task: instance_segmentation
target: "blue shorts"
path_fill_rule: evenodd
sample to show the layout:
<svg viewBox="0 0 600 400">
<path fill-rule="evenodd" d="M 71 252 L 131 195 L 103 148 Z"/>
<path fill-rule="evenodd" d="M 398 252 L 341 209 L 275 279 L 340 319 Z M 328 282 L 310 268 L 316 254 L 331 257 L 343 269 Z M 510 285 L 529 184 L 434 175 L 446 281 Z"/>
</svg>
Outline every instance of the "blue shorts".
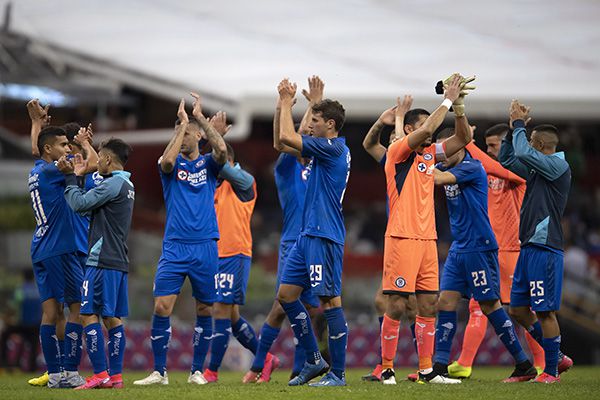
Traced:
<svg viewBox="0 0 600 400">
<path fill-rule="evenodd" d="M 82 300 L 80 313 L 84 315 L 98 315 L 102 317 L 114 317 L 119 318 L 128 316 L 128 273 L 117 270 L 87 266 L 84 279 L 82 286 Z"/>
<path fill-rule="evenodd" d="M 80 252 L 77 252 L 77 257 L 81 266 L 84 275 L 85 272 L 88 255 L 84 253 Z"/>
<path fill-rule="evenodd" d="M 219 263 L 218 272 L 214 279 L 214 283 L 217 293 L 217 303 L 243 305 L 245 302 L 245 298 L 248 281 L 251 265 L 251 257 L 239 254 L 235 256 L 219 258 Z"/>
<path fill-rule="evenodd" d="M 159 260 L 154 282 L 153 296 L 155 297 L 179 294 L 186 277 L 190 280 L 193 297 L 200 302 L 210 304 L 216 302 L 215 277 L 218 266 L 218 256 L 217 243 L 214 239 L 198 243 L 185 243 L 174 241 L 163 241 L 162 254 Z"/>
<path fill-rule="evenodd" d="M 440 287 L 442 291 L 455 291 L 460 293 L 469 298 L 473 298 L 477 301 L 487 301 L 500 299 L 498 254 L 497 250 L 467 253 L 449 252 L 443 268 Z"/>
<path fill-rule="evenodd" d="M 514 274 L 510 300 L 510 307 L 530 307 L 534 311 L 558 311 L 560 308 L 562 289 L 563 269 L 563 261 L 564 257 L 562 253 L 539 246 L 533 245 L 529 245 L 522 248 L 517 262 Z"/>
<path fill-rule="evenodd" d="M 80 263 L 77 253 L 67 253 L 57 256 L 48 258 L 37 262 L 33 264 L 33 269 L 40 297 L 40 301 L 43 302 L 49 299 L 54 299 L 58 302 L 67 304 L 78 303 L 81 301 L 81 287 L 83 279 L 83 269 Z"/>
<path fill-rule="evenodd" d="M 275 292 L 277 293 L 280 285 L 282 272 L 287 259 L 292 248 L 296 241 L 282 241 L 279 247 L 279 251 L 277 271 L 277 279 Z M 300 299 L 303 304 L 307 304 L 314 308 L 318 308 L 320 304 L 318 297 L 313 294 L 311 288 L 307 289 L 304 289 L 300 297 Z"/>
<path fill-rule="evenodd" d="M 325 238 L 304 235 L 300 235 L 290 252 L 282 272 L 281 279 L 281 284 L 290 284 L 312 290 L 313 295 L 320 297 L 336 297 L 341 295 L 342 287 L 343 251 L 344 246 Z"/>
</svg>

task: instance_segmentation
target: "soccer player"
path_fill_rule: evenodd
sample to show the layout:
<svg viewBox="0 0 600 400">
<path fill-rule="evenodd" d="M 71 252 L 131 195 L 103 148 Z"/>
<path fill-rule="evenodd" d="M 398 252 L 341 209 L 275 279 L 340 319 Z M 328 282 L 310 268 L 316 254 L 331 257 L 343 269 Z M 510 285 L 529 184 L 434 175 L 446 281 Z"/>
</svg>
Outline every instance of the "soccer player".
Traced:
<svg viewBox="0 0 600 400">
<path fill-rule="evenodd" d="M 500 303 L 498 252 L 498 245 L 488 217 L 487 206 L 488 199 L 487 176 L 480 162 L 471 157 L 463 148 L 456 154 L 441 161 L 434 170 L 434 180 L 436 185 L 444 185 L 448 208 L 453 239 L 444 267 L 441 280 L 441 291 L 438 303 L 438 317 L 435 336 L 436 341 L 433 371 L 428 374 L 419 374 L 421 380 L 433 383 L 453 384 L 462 383 L 457 379 L 447 378 L 450 352 L 457 325 L 457 306 L 463 296 L 474 299 L 480 306 L 482 311 L 493 326 L 499 338 L 515 360 L 516 367 L 510 378 L 503 382 L 515 382 L 533 379 L 537 372 L 523 351 L 510 318 Z M 459 109 L 455 109 L 457 118 L 455 128 L 460 135 L 470 137 L 470 129 L 466 117 Z M 448 128 L 438 134 L 437 144 L 441 144 L 454 133 Z"/>
<path fill-rule="evenodd" d="M 500 276 L 500 298 L 503 305 L 508 305 L 510 301 L 510 292 L 514 271 L 519 253 L 518 223 L 521 206 L 526 187 L 524 179 L 502 167 L 497 160 L 502 139 L 507 133 L 510 127 L 506 124 L 497 124 L 488 129 L 485 133 L 485 139 L 487 147 L 487 153 L 479 149 L 473 141 L 466 146 L 467 152 L 475 159 L 480 161 L 487 175 L 488 181 L 488 211 L 490 222 L 499 246 L 498 257 Z M 487 321 L 478 303 L 472 297 L 469 303 L 469 320 L 465 330 L 462 348 L 459 359 L 448 366 L 449 378 L 467 378 L 471 376 L 473 361 L 486 332 Z M 527 332 L 525 337 L 534 359 L 534 365 L 538 371 L 543 370 L 544 362 L 544 353 L 541 347 Z"/>
<path fill-rule="evenodd" d="M 40 340 L 49 373 L 28 382 L 34 385 L 46 385 L 51 388 L 79 386 L 86 381 L 77 373 L 80 357 L 81 337 L 80 306 L 81 296 L 80 289 L 83 278 L 83 268 L 79 263 L 73 229 L 73 213 L 64 199 L 65 178 L 56 167 L 55 162 L 61 157 L 70 153 L 71 149 L 64 130 L 57 127 L 41 128 L 49 122 L 48 106 L 42 108 L 36 98 L 26 105 L 32 122 L 31 139 L 34 156 L 40 156 L 30 174 L 28 183 L 36 224 L 31 247 L 33 268 L 41 298 L 43 314 L 40 330 Z M 63 309 L 65 302 L 70 310 L 68 322 L 65 327 Z M 65 347 L 76 351 L 69 351 L 62 360 Z M 61 368 L 65 369 L 64 378 L 61 384 Z"/>
<path fill-rule="evenodd" d="M 416 293 L 417 311 L 415 327 L 419 360 L 419 370 L 424 376 L 432 372 L 432 363 L 437 295 L 439 285 L 434 206 L 434 184 L 432 170 L 438 156 L 452 156 L 470 142 L 470 137 L 454 135 L 442 145 L 431 145 L 431 135 L 441 124 L 449 109 L 463 92 L 472 88 L 465 84 L 471 81 L 456 74 L 447 80 L 443 103 L 430 115 L 424 110 L 418 112 L 419 118 L 414 127 L 405 125 L 408 135 L 388 146 L 385 168 L 389 206 L 389 215 L 385 236 L 383 278 L 383 292 L 387 299 L 386 310 L 381 330 L 382 362 L 382 384 L 396 384 L 393 362 L 397 348 L 400 319 L 406 312 L 408 297 Z"/>
<path fill-rule="evenodd" d="M 510 313 L 543 347 L 545 355 L 545 371 L 536 378 L 534 382 L 555 383 L 560 381 L 559 373 L 566 371 L 572 366 L 572 360 L 560 352 L 561 335 L 556 313 L 560 308 L 563 268 L 563 237 L 561 221 L 567 201 L 571 182 L 571 171 L 563 152 L 557 152 L 556 148 L 559 142 L 558 131 L 553 125 L 541 125 L 534 127 L 528 144 L 525 126 L 528 121 L 530 108 L 513 99 L 510 108 L 510 124 L 514 129 L 514 133 L 509 133 L 503 140 L 499 158 L 503 166 L 527 180 L 527 187 L 522 206 L 519 233 L 521 248 L 514 275 L 510 304 Z"/>
<path fill-rule="evenodd" d="M 178 295 L 186 277 L 189 278 L 196 303 L 196 320 L 193 340 L 194 354 L 188 383 L 199 384 L 207 383 L 202 371 L 213 333 L 213 323 L 211 315 L 212 304 L 217 300 L 215 284 L 218 262 L 217 242 L 219 234 L 214 204 L 214 198 L 218 175 L 226 161 L 227 149 L 222 137 L 203 115 L 200 98 L 197 94 L 192 94 L 195 99 L 191 118 L 186 114 L 184 101 L 180 102 L 174 135 L 158 162 L 167 214 L 162 253 L 154 280 L 154 313 L 152 321 L 151 339 L 154 358 L 154 371 L 146 378 L 134 381 L 134 385 L 168 384 L 167 363 L 167 352 L 171 334 L 170 317 Z M 205 155 L 200 154 L 199 141 L 203 130 L 213 151 Z"/>
<path fill-rule="evenodd" d="M 299 235 L 301 230 L 302 217 L 308 177 L 310 173 L 310 161 L 297 156 L 296 150 L 282 144 L 279 139 L 281 102 L 278 98 L 273 124 L 273 134 L 274 148 L 281 153 L 275 164 L 274 173 L 278 196 L 283 213 L 283 225 L 280 242 L 278 259 L 276 293 L 279 289 L 282 271 L 290 251 Z M 286 315 L 280 303 L 275 300 L 271 309 L 261 330 L 257 352 L 250 371 L 246 375 L 246 381 L 254 379 L 259 383 L 269 382 L 273 369 L 278 366 L 279 361 L 276 356 L 271 356 L 271 363 L 267 360 L 270 348 L 278 336 Z M 309 91 L 302 90 L 309 103 L 299 130 L 301 134 L 307 133 L 306 125 L 312 114 L 311 107 L 322 100 L 324 84 L 318 76 L 308 77 Z M 304 349 L 297 343 L 295 347 L 294 362 L 290 380 L 298 375 L 302 369 L 306 360 Z M 301 293 L 300 300 L 310 312 L 319 307 L 319 300 L 308 288 Z"/>
<path fill-rule="evenodd" d="M 130 227 L 135 196 L 134 186 L 129 179 L 131 173 L 124 171 L 131 149 L 126 143 L 119 139 L 112 138 L 101 144 L 98 159 L 98 171 L 105 179 L 96 187 L 86 192 L 77 183 L 76 173 L 81 176 L 86 168 L 81 154 L 72 161 L 62 156 L 57 165 L 60 171 L 66 175 L 66 187 L 64 195 L 70 207 L 77 213 L 91 213 L 91 219 L 88 246 L 88 256 L 82 290 L 81 313 L 84 325 L 87 352 L 93 367 L 94 375 L 76 389 L 90 389 L 98 387 L 115 388 L 123 388 L 122 370 L 126 339 L 122 319 L 128 315 L 127 279 L 129 263 L 126 243 Z M 108 347 L 109 359 L 107 365 L 102 328 L 99 318 L 102 318 L 109 335 Z"/>
<path fill-rule="evenodd" d="M 342 204 L 350 169 L 351 156 L 344 138 L 339 136 L 345 117 L 345 110 L 339 102 L 327 99 L 312 106 L 312 116 L 308 126 L 312 136 L 295 133 L 292 117 L 292 108 L 297 87 L 285 79 L 277 86 L 281 102 L 281 110 L 279 138 L 282 144 L 295 150 L 295 156 L 312 157 L 312 166 L 305 198 L 301 233 L 286 260 L 277 297 L 288 317 L 296 338 L 305 351 L 307 361 L 299 375 L 288 381 L 290 386 L 302 385 L 327 371 L 329 366 L 321 357 L 307 310 L 299 299 L 304 289 L 310 288 L 320 299 L 327 321 L 332 368 L 315 386 L 345 386 L 345 355 L 348 330 L 341 303 L 341 279 L 345 233 L 342 211 Z"/>
<path fill-rule="evenodd" d="M 217 382 L 219 369 L 227 348 L 231 332 L 240 343 L 254 354 L 256 354 L 258 343 L 255 332 L 250 324 L 240 314 L 239 306 L 245 304 L 245 295 L 251 266 L 252 248 L 252 238 L 250 224 L 257 196 L 256 183 L 254 177 L 235 162 L 235 154 L 233 148 L 227 143 L 227 162 L 220 171 L 215 194 L 214 203 L 220 235 L 218 243 L 218 269 L 214 279 L 217 292 L 217 299 L 213 306 L 214 330 L 209 367 L 204 372 L 204 376 L 208 383 Z M 272 357 L 269 353 L 267 359 L 270 364 Z M 244 379 L 243 383 L 250 383 Z"/>
<path fill-rule="evenodd" d="M 412 103 L 412 96 L 406 95 L 403 100 L 397 99 L 397 105 L 383 112 L 375 123 L 368 132 L 363 141 L 363 148 L 383 167 L 385 167 L 387 148 L 381 144 L 380 139 L 384 126 L 395 126 L 394 131 L 390 134 L 389 145 L 406 136 L 404 124 L 406 119 L 407 124 L 411 125 L 419 120 L 419 111 L 408 114 Z M 414 295 L 410 295 L 406 311 L 406 318 L 409 323 L 414 345 L 416 350 L 415 325 L 416 311 L 416 299 Z M 385 311 L 386 301 L 381 284 L 375 296 L 375 306 L 379 321 L 380 334 Z M 363 381 L 381 381 L 382 366 L 381 353 L 381 345 L 379 351 L 380 360 L 372 372 L 362 377 Z M 385 208 L 389 208 L 388 203 Z"/>
</svg>

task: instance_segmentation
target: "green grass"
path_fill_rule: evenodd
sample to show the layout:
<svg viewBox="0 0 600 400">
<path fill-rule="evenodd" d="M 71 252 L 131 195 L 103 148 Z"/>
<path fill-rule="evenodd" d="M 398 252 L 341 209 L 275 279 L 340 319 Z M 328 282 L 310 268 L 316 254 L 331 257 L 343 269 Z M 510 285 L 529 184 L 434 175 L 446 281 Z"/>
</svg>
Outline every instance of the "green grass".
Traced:
<svg viewBox="0 0 600 400">
<path fill-rule="evenodd" d="M 200 386 L 193 386 L 186 383 L 187 373 L 170 373 L 170 385 L 162 387 L 134 387 L 131 381 L 144 377 L 145 373 L 131 372 L 124 374 L 126 388 L 121 390 L 95 390 L 76 392 L 66 389 L 51 389 L 29 386 L 26 382 L 30 376 L 20 373 L 0 375 L 0 399 L 91 399 L 95 400 L 110 399 L 133 399 L 137 400 L 152 399 L 182 400 L 187 399 L 220 399 L 268 400 L 273 399 L 294 400 L 375 399 L 379 400 L 394 399 L 442 400 L 447 399 L 461 400 L 496 399 L 528 400 L 539 399 L 592 399 L 597 397 L 600 392 L 600 367 L 577 367 L 563 375 L 561 384 L 555 385 L 540 385 L 528 383 L 510 384 L 503 384 L 499 381 L 510 373 L 510 368 L 490 368 L 480 367 L 475 370 L 472 378 L 454 386 L 417 384 L 406 381 L 400 381 L 397 386 L 384 386 L 380 384 L 360 381 L 360 377 L 367 370 L 349 370 L 347 376 L 348 386 L 340 388 L 287 387 L 288 371 L 276 372 L 271 383 L 264 385 L 241 385 L 242 373 L 227 372 L 221 373 L 219 384 Z M 397 378 L 401 378 L 411 371 L 404 369 L 397 371 Z"/>
</svg>

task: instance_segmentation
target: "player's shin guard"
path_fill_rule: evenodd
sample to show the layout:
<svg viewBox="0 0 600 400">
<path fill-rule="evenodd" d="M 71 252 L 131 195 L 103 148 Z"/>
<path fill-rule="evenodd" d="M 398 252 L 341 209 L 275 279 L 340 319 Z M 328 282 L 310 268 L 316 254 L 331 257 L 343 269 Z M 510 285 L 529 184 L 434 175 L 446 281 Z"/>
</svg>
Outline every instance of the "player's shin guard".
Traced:
<svg viewBox="0 0 600 400">
<path fill-rule="evenodd" d="M 93 367 L 94 374 L 98 374 L 107 370 L 107 365 L 104 344 L 104 338 L 101 324 L 97 322 L 84 327 L 84 331 L 86 336 L 86 349 L 91 363 Z"/>
<path fill-rule="evenodd" d="M 397 349 L 399 332 L 400 322 L 399 320 L 395 320 L 386 315 L 385 313 L 381 329 L 381 334 L 380 338 L 381 344 L 382 368 L 384 369 L 393 368 L 393 363 Z"/>
<path fill-rule="evenodd" d="M 70 322 L 67 322 L 65 329 L 65 337 L 63 350 L 64 354 L 64 367 L 65 371 L 77 371 L 81 359 L 82 343 L 82 337 L 83 329 L 82 325 Z"/>
<path fill-rule="evenodd" d="M 545 366 L 545 354 L 543 349 L 537 341 L 532 337 L 530 333 L 526 331 L 525 334 L 525 338 L 528 345 L 529 349 L 532 354 L 534 360 L 533 365 L 543 369 Z"/>
<path fill-rule="evenodd" d="M 280 328 L 275 328 L 271 326 L 266 323 L 264 323 L 260 334 L 260 338 L 255 358 L 252 365 L 251 370 L 255 372 L 260 372 L 264 367 L 265 360 L 267 355 L 270 350 L 271 346 L 278 336 L 280 332 Z"/>
<path fill-rule="evenodd" d="M 197 316 L 194 330 L 193 341 L 193 361 L 191 371 L 192 374 L 198 371 L 202 372 L 205 360 L 209 350 L 213 332 L 213 321 L 211 316 Z"/>
<path fill-rule="evenodd" d="M 113 328 L 108 331 L 109 340 L 108 343 L 109 374 L 112 376 L 121 374 L 123 369 L 123 362 L 126 345 L 126 337 L 123 324 Z"/>
<path fill-rule="evenodd" d="M 341 379 L 345 378 L 344 372 L 345 368 L 346 350 L 348 338 L 348 329 L 344 314 L 341 307 L 335 307 L 337 308 L 326 309 L 324 312 L 328 325 L 329 337 L 328 343 L 332 361 L 331 372 Z"/>
<path fill-rule="evenodd" d="M 503 343 L 506 348 L 514 358 L 516 363 L 518 364 L 528 360 L 527 356 L 524 352 L 516 334 L 513 323 L 506 312 L 502 307 L 487 315 L 488 320 L 493 326 L 496 333 Z"/>
<path fill-rule="evenodd" d="M 464 335 L 462 349 L 457 363 L 464 367 L 471 367 L 480 346 L 485 336 L 487 328 L 488 320 L 481 310 L 479 304 L 473 299 L 471 299 L 469 305 L 469 318 Z"/>
<path fill-rule="evenodd" d="M 281 302 L 282 307 L 287 315 L 296 338 L 304 350 L 306 355 L 307 363 L 316 364 L 321 359 L 321 355 L 319 351 L 317 342 L 313 331 L 310 317 L 308 312 L 302 303 L 298 300 L 288 303 Z"/>
<path fill-rule="evenodd" d="M 240 319 L 234 324 L 232 324 L 232 331 L 234 336 L 242 346 L 249 350 L 254 354 L 256 354 L 258 345 L 258 341 L 256 337 L 256 333 L 250 323 L 247 322 L 244 318 L 240 316 Z"/>
<path fill-rule="evenodd" d="M 456 311 L 439 311 L 438 315 L 435 338 L 436 338 L 435 349 L 435 355 L 434 362 L 439 364 L 448 365 L 450 361 L 450 355 L 453 339 L 456 332 L 457 319 L 457 315 Z"/>
<path fill-rule="evenodd" d="M 555 377 L 559 376 L 558 375 L 558 365 L 560 349 L 561 340 L 561 336 L 554 337 L 548 338 L 543 338 L 543 348 L 545 355 L 545 367 L 544 372 Z"/>
<path fill-rule="evenodd" d="M 231 331 L 231 319 L 215 319 L 215 327 L 212 341 L 211 354 L 209 369 L 214 372 L 218 371 L 220 367 L 227 348 Z"/>
<path fill-rule="evenodd" d="M 415 334 L 417 342 L 417 346 L 419 359 L 419 370 L 424 373 L 429 373 L 432 366 L 432 358 L 434 349 L 435 335 L 435 317 L 423 317 L 417 315 L 416 320 Z"/>
<path fill-rule="evenodd" d="M 40 325 L 40 340 L 43 354 L 46 362 L 48 373 L 51 374 L 60 372 L 59 347 L 58 340 L 56 333 L 56 327 L 53 325 Z"/>
<path fill-rule="evenodd" d="M 163 317 L 155 314 L 152 319 L 151 340 L 152 349 L 154 360 L 154 370 L 164 375 L 167 365 L 167 352 L 171 334 L 170 317 Z"/>
</svg>

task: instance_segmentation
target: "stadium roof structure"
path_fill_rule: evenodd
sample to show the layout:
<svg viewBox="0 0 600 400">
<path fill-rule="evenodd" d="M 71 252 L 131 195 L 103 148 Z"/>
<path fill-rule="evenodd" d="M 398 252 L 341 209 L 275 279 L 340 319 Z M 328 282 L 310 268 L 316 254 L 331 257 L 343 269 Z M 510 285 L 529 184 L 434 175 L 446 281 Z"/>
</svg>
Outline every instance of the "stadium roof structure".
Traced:
<svg viewBox="0 0 600 400">
<path fill-rule="evenodd" d="M 468 98 L 469 115 L 494 118 L 505 117 L 510 99 L 517 98 L 531 105 L 535 117 L 598 119 L 600 109 L 600 2 L 585 0 L 510 0 L 493 2 L 428 0 L 412 1 L 378 0 L 216 1 L 122 0 L 117 2 L 64 0 L 50 1 L 20 0 L 12 5 L 12 15 L 8 28 L 31 39 L 29 51 L 52 60 L 55 65 L 67 64 L 105 78 L 108 84 L 126 85 L 173 100 L 184 97 L 191 88 L 202 94 L 209 109 L 224 109 L 237 120 L 231 138 L 247 135 L 253 115 L 272 115 L 276 97 L 276 85 L 282 77 L 288 77 L 304 88 L 308 75 L 319 74 L 325 81 L 326 96 L 339 99 L 346 106 L 348 118 L 371 118 L 395 103 L 396 96 L 412 93 L 415 106 L 431 108 L 440 102 L 433 89 L 437 81 L 455 71 L 468 75 L 477 75 L 477 91 Z M 0 0 L 3 8 L 9 1 Z"/>
</svg>

